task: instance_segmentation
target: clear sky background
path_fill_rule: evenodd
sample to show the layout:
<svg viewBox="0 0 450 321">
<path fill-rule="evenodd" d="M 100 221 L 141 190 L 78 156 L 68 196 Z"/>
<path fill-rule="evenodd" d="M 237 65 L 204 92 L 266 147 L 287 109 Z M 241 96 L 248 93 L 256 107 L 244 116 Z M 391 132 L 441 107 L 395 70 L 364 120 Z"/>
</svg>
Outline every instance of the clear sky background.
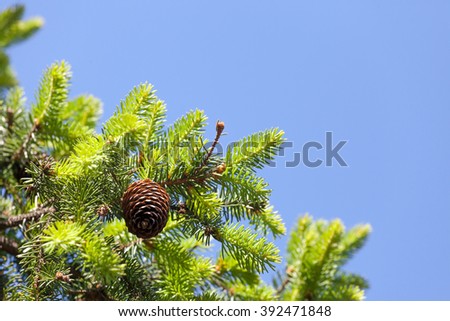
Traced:
<svg viewBox="0 0 450 321">
<path fill-rule="evenodd" d="M 133 86 L 145 81 L 151 82 L 168 106 L 169 124 L 193 107 L 204 109 L 210 120 L 210 138 L 214 136 L 214 125 L 217 118 L 225 121 L 227 134 L 223 142 L 231 142 L 256 131 L 276 126 L 282 128 L 294 146 L 278 159 L 276 168 L 267 168 L 261 172 L 273 189 L 272 201 L 290 229 L 300 214 L 308 212 L 316 218 L 341 218 L 347 227 L 366 222 L 373 226 L 373 232 L 367 244 L 345 268 L 367 277 L 372 287 L 366 292 L 368 300 L 450 300 L 450 170 L 449 128 L 450 116 L 450 1 L 379 0 L 373 1 L 269 1 L 265 0 L 243 1 L 86 1 L 34 1 L 24 1 L 27 17 L 39 15 L 47 21 L 44 28 L 30 40 L 8 50 L 14 66 L 31 102 L 44 68 L 57 60 L 66 59 L 73 67 L 73 84 L 71 94 L 92 93 L 104 102 L 103 122 L 111 116 L 116 106 Z M 324 144 L 326 131 L 332 131 L 334 141 L 349 140 L 340 153 L 350 167 L 304 167 L 286 168 L 284 164 L 310 140 Z M 287 236 L 277 242 L 284 254 Z M 17 2 L 8 0 L 0 2 L 2 8 Z M 311 157 L 324 157 L 323 152 L 314 152 Z"/>
</svg>

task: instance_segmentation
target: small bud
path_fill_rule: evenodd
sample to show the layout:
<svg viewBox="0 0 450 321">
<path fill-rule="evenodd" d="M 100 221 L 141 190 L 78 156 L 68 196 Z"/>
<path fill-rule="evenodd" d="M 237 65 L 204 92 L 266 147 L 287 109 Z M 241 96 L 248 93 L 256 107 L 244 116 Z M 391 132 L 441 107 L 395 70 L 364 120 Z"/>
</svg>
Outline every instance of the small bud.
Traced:
<svg viewBox="0 0 450 321">
<path fill-rule="evenodd" d="M 62 273 L 63 272 L 57 271 L 55 275 L 55 279 L 60 280 L 58 281 L 70 282 L 70 278 L 69 276 Z"/>
<path fill-rule="evenodd" d="M 205 226 L 204 232 L 205 236 L 210 236 L 215 234 L 215 229 L 213 227 L 209 226 L 207 226 L 206 228 Z"/>
<path fill-rule="evenodd" d="M 295 272 L 295 268 L 292 266 L 288 266 L 286 270 L 286 274 L 289 276 L 293 276 L 291 275 Z"/>
<path fill-rule="evenodd" d="M 150 239 L 143 239 L 142 241 L 145 247 L 150 251 L 152 251 L 153 250 L 155 246 L 154 247 L 154 242 Z"/>
<path fill-rule="evenodd" d="M 221 274 L 224 269 L 226 270 L 226 268 L 224 260 L 221 258 L 219 258 L 216 265 L 215 264 L 215 269 L 216 273 Z"/>
<path fill-rule="evenodd" d="M 224 122 L 220 121 L 217 121 L 216 125 L 216 129 L 217 135 L 220 135 L 223 131 L 225 127 L 225 126 Z"/>
<path fill-rule="evenodd" d="M 105 143 L 106 145 L 110 145 L 114 143 L 115 141 L 113 136 L 111 135 L 109 135 Z"/>
<path fill-rule="evenodd" d="M 183 203 L 180 202 L 178 206 L 178 214 L 179 214 L 183 215 L 187 213 L 186 206 L 186 205 L 187 204 Z"/>
<path fill-rule="evenodd" d="M 226 165 L 227 164 L 223 163 L 222 164 L 216 167 L 215 172 L 215 173 L 222 174 L 226 169 Z"/>
<path fill-rule="evenodd" d="M 33 123 L 34 129 L 35 131 L 39 131 L 41 127 L 41 123 L 40 123 L 39 119 L 35 118 L 37 119 L 34 119 L 34 125 Z"/>
<path fill-rule="evenodd" d="M 107 216 L 107 215 L 109 211 L 109 206 L 105 204 L 101 205 L 96 211 L 97 215 L 101 217 L 103 217 Z"/>
<path fill-rule="evenodd" d="M 259 201 L 252 203 L 246 206 L 254 213 L 257 214 L 257 213 L 261 213 L 264 209 L 266 209 L 268 205 L 266 201 Z"/>
<path fill-rule="evenodd" d="M 26 194 L 29 196 L 31 196 L 34 191 L 35 191 L 35 187 L 32 185 L 28 185 L 26 188 Z"/>
</svg>

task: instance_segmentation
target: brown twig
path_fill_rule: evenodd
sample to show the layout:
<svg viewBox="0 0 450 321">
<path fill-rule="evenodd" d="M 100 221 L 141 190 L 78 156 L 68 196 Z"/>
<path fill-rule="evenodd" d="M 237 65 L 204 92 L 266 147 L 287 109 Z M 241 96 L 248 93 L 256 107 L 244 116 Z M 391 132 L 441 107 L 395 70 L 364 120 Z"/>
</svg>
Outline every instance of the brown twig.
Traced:
<svg viewBox="0 0 450 321">
<path fill-rule="evenodd" d="M 18 215 L 16 216 L 10 216 L 7 220 L 1 221 L 0 222 L 0 230 L 5 229 L 10 227 L 14 227 L 20 225 L 22 222 L 34 219 L 40 219 L 44 214 L 48 213 L 55 212 L 55 208 L 53 207 L 41 207 L 27 213 Z"/>
<path fill-rule="evenodd" d="M 125 249 L 133 246 L 142 243 L 143 239 L 139 238 L 129 243 L 125 244 L 120 244 L 119 249 L 121 250 L 125 250 Z"/>
<path fill-rule="evenodd" d="M 69 290 L 69 293 L 75 295 L 79 295 L 81 296 L 77 298 L 77 301 L 114 301 L 113 299 L 109 297 L 104 288 L 99 284 L 98 283 L 95 287 L 86 289 L 87 290 Z"/>
<path fill-rule="evenodd" d="M 216 126 L 216 136 L 211 147 L 210 148 L 207 155 L 206 156 L 201 165 L 201 168 L 205 166 L 206 165 L 214 150 L 216 146 L 219 141 L 221 135 L 223 131 L 225 126 L 223 122 L 221 121 L 217 121 Z"/>
<path fill-rule="evenodd" d="M 286 276 L 282 283 L 276 291 L 276 295 L 278 296 L 282 293 L 283 293 L 286 288 L 291 281 L 292 274 L 294 273 L 294 269 L 292 266 L 288 266 L 286 270 Z"/>
<path fill-rule="evenodd" d="M 36 271 L 34 278 L 33 286 L 35 290 L 35 301 L 39 301 L 40 297 L 40 283 L 41 281 L 40 276 L 41 268 L 44 263 L 43 252 L 42 248 L 43 247 L 39 248 L 38 257 L 35 268 L 35 273 Z"/>
<path fill-rule="evenodd" d="M 283 293 L 287 286 L 290 282 L 290 281 L 289 277 L 286 277 L 283 281 L 279 288 L 276 291 L 276 295 L 281 295 L 279 294 Z"/>
<path fill-rule="evenodd" d="M 173 180 L 169 180 L 159 183 L 162 186 L 168 186 L 184 184 L 189 183 L 202 183 L 210 176 L 208 175 L 204 175 L 206 176 L 194 177 L 185 177 Z"/>
<path fill-rule="evenodd" d="M 10 254 L 15 256 L 18 255 L 19 251 L 18 250 L 18 245 L 15 241 L 3 236 L 0 236 L 0 250 L 2 250 Z"/>
<path fill-rule="evenodd" d="M 40 241 L 40 236 L 37 243 L 39 247 L 37 255 L 37 261 L 35 267 L 34 266 L 35 272 L 33 286 L 35 290 L 35 301 L 39 301 L 40 299 L 40 285 L 42 281 L 40 275 L 42 267 L 45 263 L 44 254 L 41 242 Z M 37 217 L 40 218 L 46 213 L 53 212 L 55 211 L 54 207 L 45 207 L 45 205 L 33 211 L 40 213 L 38 214 L 41 214 Z M 42 229 L 45 230 L 48 226 L 50 223 L 48 220 Z M 26 213 L 28 214 L 21 214 L 23 215 L 27 215 L 31 213 Z"/>
<path fill-rule="evenodd" d="M 235 291 L 233 287 L 227 287 L 222 281 L 215 279 L 211 282 L 215 285 L 225 291 L 228 295 L 233 296 L 235 295 Z"/>
<path fill-rule="evenodd" d="M 35 121 L 30 131 L 25 138 L 25 140 L 19 149 L 12 155 L 11 159 L 14 161 L 16 161 L 22 158 L 23 155 L 25 150 L 32 139 L 34 135 L 38 130 L 40 126 L 39 122 L 37 121 Z"/>
</svg>

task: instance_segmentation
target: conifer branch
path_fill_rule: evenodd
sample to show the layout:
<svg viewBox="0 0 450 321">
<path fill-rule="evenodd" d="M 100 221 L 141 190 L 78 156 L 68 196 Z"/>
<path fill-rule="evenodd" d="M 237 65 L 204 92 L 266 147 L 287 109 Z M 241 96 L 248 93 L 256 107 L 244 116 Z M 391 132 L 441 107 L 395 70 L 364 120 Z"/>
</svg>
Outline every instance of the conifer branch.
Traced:
<svg viewBox="0 0 450 321">
<path fill-rule="evenodd" d="M 7 220 L 3 221 L 0 221 L 0 230 L 6 229 L 7 228 L 14 227 L 19 225 L 25 221 L 36 219 L 40 219 L 44 214 L 56 212 L 54 207 L 41 207 L 27 213 L 18 215 L 16 216 L 10 216 Z"/>
<path fill-rule="evenodd" d="M 0 105 L 3 109 L 0 124 L 1 183 L 3 190 L 0 200 L 0 252 L 18 257 L 20 268 L 12 264 L 6 276 L 5 292 L 11 300 L 189 300 L 234 299 L 241 300 L 362 299 L 368 283 L 360 276 L 342 272 L 340 268 L 363 244 L 370 231 L 369 226 L 360 226 L 346 233 L 341 222 L 314 221 L 309 217 L 300 220 L 289 242 L 287 259 L 288 267 L 275 286 L 268 286 L 260 279 L 260 274 L 274 268 L 281 260 L 278 248 L 268 237 L 269 232 L 274 237 L 285 234 L 283 222 L 269 201 L 271 191 L 257 170 L 270 163 L 283 143 L 283 131 L 274 128 L 253 134 L 235 143 L 224 156 L 214 153 L 225 127 L 223 122 L 217 120 L 215 137 L 209 149 L 205 146 L 204 130 L 207 118 L 202 110 L 192 110 L 165 129 L 166 109 L 164 102 L 158 99 L 152 86 L 147 83 L 134 87 L 103 127 L 101 135 L 94 132 L 102 102 L 88 95 L 69 101 L 70 65 L 62 62 L 53 64 L 45 73 L 30 111 L 25 110 L 23 90 L 12 89 Z M 132 226 L 139 224 L 144 229 L 155 212 L 162 223 L 160 229 L 148 239 L 141 239 Z M 136 190 L 124 196 L 123 192 L 130 181 L 149 179 L 161 186 Z M 213 264 L 210 254 L 202 255 L 203 250 L 217 250 L 209 242 L 216 240 L 220 248 L 218 264 Z M 3 230 L 23 225 L 27 226 L 25 232 L 6 235 Z M 26 191 L 17 186 L 28 166 L 31 177 L 23 181 Z M 2 31 L 0 27 L 0 70 L 2 66 Z M 43 204 L 30 211 L 36 201 L 36 193 Z M 19 41 L 33 26 L 17 33 Z M 40 158 L 39 154 L 49 154 L 48 158 Z M 0 26 L 5 17 L 0 13 Z"/>
<path fill-rule="evenodd" d="M 19 251 L 18 250 L 18 243 L 6 237 L 2 236 L 0 236 L 0 250 L 2 250 L 10 254 L 15 256 L 18 255 Z"/>
</svg>

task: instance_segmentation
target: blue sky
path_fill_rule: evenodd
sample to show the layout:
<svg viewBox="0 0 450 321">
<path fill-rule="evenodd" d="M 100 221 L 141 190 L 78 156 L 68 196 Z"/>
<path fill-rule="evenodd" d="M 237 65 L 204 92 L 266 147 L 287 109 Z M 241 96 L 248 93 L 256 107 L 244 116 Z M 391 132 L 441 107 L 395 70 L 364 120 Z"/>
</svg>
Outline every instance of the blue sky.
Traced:
<svg viewBox="0 0 450 321">
<path fill-rule="evenodd" d="M 347 227 L 366 222 L 373 226 L 373 232 L 367 244 L 345 268 L 350 271 L 360 273 L 369 280 L 371 287 L 367 292 L 368 300 L 450 300 L 450 294 L 450 197 L 450 170 L 449 128 L 450 112 L 450 1 L 383 0 L 371 1 L 136 1 L 51 1 L 24 1 L 27 7 L 26 17 L 40 15 L 47 21 L 44 28 L 32 39 L 9 50 L 15 68 L 31 102 L 44 68 L 56 60 L 66 59 L 73 67 L 72 96 L 89 92 L 104 101 L 103 121 L 110 117 L 115 107 L 133 86 L 145 81 L 151 82 L 168 106 L 169 123 L 192 108 L 203 108 L 209 117 L 212 139 L 216 119 L 225 121 L 227 135 L 224 142 L 235 140 L 259 130 L 277 126 L 286 131 L 286 138 L 295 145 L 276 161 L 278 166 L 261 171 L 273 190 L 272 201 L 290 228 L 301 213 L 308 212 L 316 218 L 341 218 Z M 308 168 L 302 165 L 288 169 L 284 164 L 310 140 L 324 144 L 326 131 L 333 131 L 333 139 L 349 141 L 339 152 L 349 166 Z M 286 237 L 277 242 L 284 253 Z M 16 1 L 2 1 L 2 8 Z M 311 157 L 324 157 L 319 150 Z"/>
</svg>

